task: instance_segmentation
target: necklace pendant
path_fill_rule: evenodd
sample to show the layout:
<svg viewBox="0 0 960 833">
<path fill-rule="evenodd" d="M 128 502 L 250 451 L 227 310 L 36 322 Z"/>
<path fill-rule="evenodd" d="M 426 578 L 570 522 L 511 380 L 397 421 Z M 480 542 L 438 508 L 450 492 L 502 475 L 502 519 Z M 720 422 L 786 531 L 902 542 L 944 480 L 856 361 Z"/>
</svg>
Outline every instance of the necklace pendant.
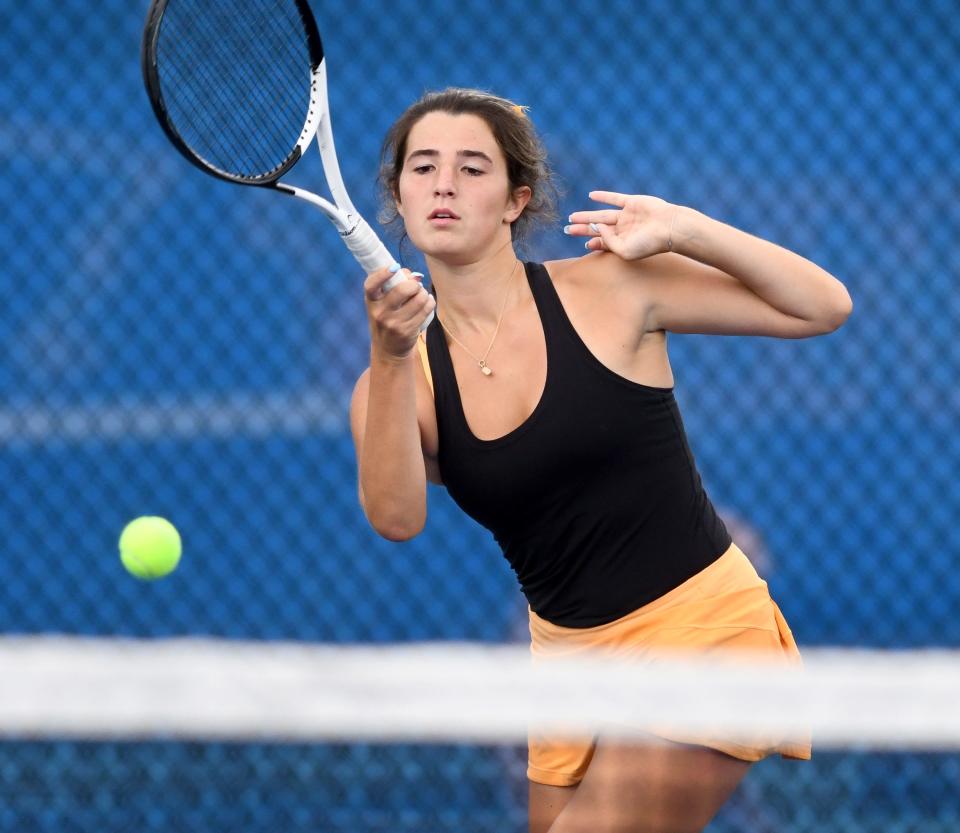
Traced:
<svg viewBox="0 0 960 833">
<path fill-rule="evenodd" d="M 478 364 L 482 373 L 486 376 L 491 376 L 493 372 L 486 364 L 482 359 Z"/>
</svg>

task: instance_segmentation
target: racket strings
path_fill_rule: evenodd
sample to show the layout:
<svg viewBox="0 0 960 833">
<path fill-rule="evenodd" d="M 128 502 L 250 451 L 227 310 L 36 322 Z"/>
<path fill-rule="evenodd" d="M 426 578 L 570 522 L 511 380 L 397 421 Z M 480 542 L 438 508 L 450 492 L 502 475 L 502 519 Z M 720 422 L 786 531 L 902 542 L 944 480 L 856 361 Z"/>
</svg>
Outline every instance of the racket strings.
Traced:
<svg viewBox="0 0 960 833">
<path fill-rule="evenodd" d="M 308 53 L 305 47 L 304 35 L 302 31 L 300 41 L 290 37 L 289 29 L 281 27 L 281 23 L 303 26 L 299 14 L 295 14 L 287 21 L 282 21 L 277 15 L 266 15 L 264 22 L 276 37 L 275 43 L 280 46 L 284 54 L 283 66 L 296 69 L 291 73 L 285 73 L 283 79 L 287 95 L 282 101 L 287 104 L 297 102 L 298 106 L 289 112 L 290 119 L 302 129 L 304 118 L 309 102 L 309 93 L 304 100 L 304 91 L 309 89 L 310 78 Z M 267 57 L 267 63 L 259 65 L 262 71 L 269 72 L 273 66 L 273 57 Z M 265 98 L 261 103 L 268 112 L 275 102 Z"/>
<path fill-rule="evenodd" d="M 232 131 L 222 131 L 214 118 L 214 110 L 195 107 L 195 98 L 184 93 L 199 79 L 209 85 L 215 81 L 209 67 L 204 62 L 193 67 L 189 78 L 182 74 L 191 68 L 181 68 L 175 64 L 167 65 L 171 82 L 169 86 L 174 92 L 173 99 L 174 109 L 180 114 L 177 118 L 177 125 L 179 130 L 198 153 L 221 168 L 232 170 L 232 166 L 223 163 L 223 156 L 209 151 L 219 147 L 229 152 L 230 158 L 239 159 L 243 152 Z"/>
<path fill-rule="evenodd" d="M 210 51 L 211 63 L 200 62 L 207 75 L 206 82 L 223 97 L 223 93 L 231 93 L 226 97 L 230 119 L 226 123 L 221 119 L 209 126 L 232 152 L 232 159 L 240 162 L 233 173 L 265 173 L 282 163 L 292 148 L 290 127 L 302 125 L 303 107 L 296 107 L 292 113 L 283 110 L 283 105 L 302 98 L 302 85 L 296 86 L 287 78 L 277 75 L 279 69 L 300 63 L 295 52 L 287 51 L 288 59 L 278 61 L 274 49 L 267 65 L 265 44 L 260 33 L 262 22 L 276 20 L 276 15 L 257 18 L 231 14 L 229 2 L 222 2 L 218 18 L 206 18 L 219 23 L 212 33 L 213 42 L 222 48 Z M 271 88 L 266 96 L 264 81 L 270 81 L 273 89 L 278 78 L 284 82 L 280 97 Z M 223 84 L 227 78 L 233 90 Z M 245 155 L 251 157 L 249 162 L 243 159 Z"/>
<path fill-rule="evenodd" d="M 286 20 L 275 14 L 265 14 L 261 22 L 276 36 L 272 43 L 280 47 L 282 60 L 278 64 L 272 52 L 268 54 L 264 51 L 254 54 L 259 72 L 268 73 L 274 71 L 274 67 L 282 65 L 285 70 L 280 80 L 286 94 L 278 99 L 265 95 L 265 88 L 254 87 L 265 124 L 277 126 L 270 116 L 277 104 L 285 105 L 289 108 L 283 115 L 283 122 L 297 128 L 297 139 L 302 128 L 309 101 L 309 93 L 304 94 L 309 85 L 309 61 L 302 21 L 298 13 L 290 3 L 284 3 L 286 9 L 294 11 Z M 275 131 L 276 138 L 292 149 L 289 134 Z M 256 37 L 252 22 L 248 20 L 251 30 L 251 36 Z"/>
<path fill-rule="evenodd" d="M 159 44 L 159 65 L 168 83 L 164 84 L 169 113 L 179 132 L 195 152 L 216 166 L 232 173 L 247 173 L 238 162 L 245 152 L 235 129 L 226 129 L 229 122 L 223 119 L 226 84 L 231 75 L 228 55 L 220 50 L 215 16 L 209 15 L 193 20 L 181 15 L 168 15 L 164 20 L 164 26 Z M 238 107 L 230 114 L 232 122 L 240 122 L 248 117 L 245 108 Z M 189 61 L 188 56 L 202 53 L 202 59 Z M 214 95 L 219 100 L 210 102 Z"/>
<path fill-rule="evenodd" d="M 229 152 L 232 160 L 242 160 L 245 154 L 250 157 L 249 165 L 236 165 L 237 171 L 226 165 L 219 165 L 233 173 L 241 173 L 267 170 L 274 164 L 272 156 L 267 156 L 260 145 L 243 146 L 243 134 L 253 135 L 256 123 L 252 113 L 247 107 L 237 106 L 229 112 L 233 127 L 229 129 L 222 118 L 216 117 L 233 103 L 224 99 L 217 108 L 196 107 L 194 102 L 190 102 L 190 109 L 184 108 L 192 126 L 203 139 L 207 147 L 221 147 Z M 210 55 L 219 65 L 200 63 L 196 69 L 196 75 L 201 77 L 206 88 L 216 89 L 220 79 L 230 72 L 229 60 L 221 55 Z M 282 138 L 275 127 L 271 137 L 273 142 L 282 147 Z M 267 125 L 275 125 L 275 122 L 263 122 Z"/>
<path fill-rule="evenodd" d="M 303 129 L 310 101 L 310 58 L 304 25 L 295 3 L 270 0 L 244 4 L 240 12 L 234 0 L 170 0 L 159 32 L 157 65 L 169 121 L 193 152 L 209 164 L 236 177 L 263 178 L 282 166 L 293 153 Z"/>
<path fill-rule="evenodd" d="M 302 104 L 304 85 L 293 80 L 293 73 L 303 79 L 304 52 L 296 48 L 302 42 L 290 37 L 291 28 L 281 29 L 281 17 L 275 14 L 237 16 L 231 13 L 232 0 L 221 2 L 223 8 L 221 18 L 243 29 L 223 41 L 237 57 L 231 56 L 225 51 L 219 53 L 221 75 L 230 74 L 231 82 L 239 84 L 246 106 L 240 106 L 233 115 L 238 119 L 238 134 L 232 134 L 234 148 L 242 139 L 260 134 L 270 139 L 270 146 L 280 151 L 257 157 L 258 167 L 265 172 L 282 163 L 292 148 L 290 127 L 301 127 L 305 108 Z M 268 41 L 263 35 L 273 32 L 274 37 Z M 256 149 L 257 145 L 250 143 L 249 149 Z M 288 10 L 291 4 L 283 4 Z"/>
</svg>

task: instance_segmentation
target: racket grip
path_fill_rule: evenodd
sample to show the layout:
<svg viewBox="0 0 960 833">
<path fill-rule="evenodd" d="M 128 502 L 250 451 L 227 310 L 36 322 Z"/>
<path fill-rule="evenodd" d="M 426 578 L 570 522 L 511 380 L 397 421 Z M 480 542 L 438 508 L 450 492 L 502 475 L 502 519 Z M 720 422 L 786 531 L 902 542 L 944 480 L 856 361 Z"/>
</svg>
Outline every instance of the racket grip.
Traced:
<svg viewBox="0 0 960 833">
<path fill-rule="evenodd" d="M 395 260 L 366 221 L 362 217 L 358 217 L 358 222 L 350 232 L 340 232 L 345 243 L 361 266 L 368 274 L 377 270 L 391 266 Z M 405 278 L 398 273 L 388 280 L 383 286 L 383 291 L 387 292 Z M 433 319 L 435 313 L 431 312 L 419 329 L 423 332 Z"/>
<path fill-rule="evenodd" d="M 382 268 L 389 267 L 395 260 L 363 217 L 357 217 L 358 222 L 349 232 L 340 232 L 343 240 L 356 259 L 368 274 Z"/>
</svg>

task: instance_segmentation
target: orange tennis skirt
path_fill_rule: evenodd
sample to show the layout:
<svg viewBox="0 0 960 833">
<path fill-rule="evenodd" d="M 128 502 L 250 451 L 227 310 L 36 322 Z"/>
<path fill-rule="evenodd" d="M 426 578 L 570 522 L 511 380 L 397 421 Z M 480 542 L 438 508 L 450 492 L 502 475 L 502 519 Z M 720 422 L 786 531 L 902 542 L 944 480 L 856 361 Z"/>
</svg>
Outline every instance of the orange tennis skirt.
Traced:
<svg viewBox="0 0 960 833">
<path fill-rule="evenodd" d="M 736 545 L 732 545 L 718 560 L 662 597 L 611 623 L 582 629 L 557 626 L 529 611 L 531 650 L 536 664 L 554 657 L 570 658 L 584 652 L 628 653 L 651 663 L 660 655 L 672 655 L 688 651 L 703 655 L 726 655 L 730 652 L 748 652 L 751 660 L 768 655 L 772 664 L 800 666 L 800 653 L 786 621 L 750 561 Z M 539 783 L 565 787 L 579 783 L 590 764 L 597 738 L 571 739 L 529 735 L 528 779 Z M 666 740 L 709 747 L 746 761 L 755 761 L 776 753 L 788 758 L 809 759 L 812 751 L 809 734 L 787 738 L 757 737 L 748 743 L 708 737 L 692 737 L 666 731 L 654 733 Z M 710 695 L 705 683 L 705 697 Z"/>
</svg>

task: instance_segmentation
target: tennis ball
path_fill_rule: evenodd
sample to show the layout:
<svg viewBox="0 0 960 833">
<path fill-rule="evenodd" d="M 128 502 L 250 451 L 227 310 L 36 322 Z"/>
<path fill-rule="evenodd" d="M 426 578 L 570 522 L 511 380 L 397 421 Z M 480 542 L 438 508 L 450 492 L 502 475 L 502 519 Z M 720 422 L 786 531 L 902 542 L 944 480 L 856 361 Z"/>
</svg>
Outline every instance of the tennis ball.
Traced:
<svg viewBox="0 0 960 833">
<path fill-rule="evenodd" d="M 176 528 L 165 518 L 153 516 L 142 516 L 132 521 L 123 529 L 119 541 L 120 558 L 126 570 L 139 579 L 149 580 L 162 578 L 174 570 L 179 562 L 182 550 L 181 538 Z"/>
</svg>

